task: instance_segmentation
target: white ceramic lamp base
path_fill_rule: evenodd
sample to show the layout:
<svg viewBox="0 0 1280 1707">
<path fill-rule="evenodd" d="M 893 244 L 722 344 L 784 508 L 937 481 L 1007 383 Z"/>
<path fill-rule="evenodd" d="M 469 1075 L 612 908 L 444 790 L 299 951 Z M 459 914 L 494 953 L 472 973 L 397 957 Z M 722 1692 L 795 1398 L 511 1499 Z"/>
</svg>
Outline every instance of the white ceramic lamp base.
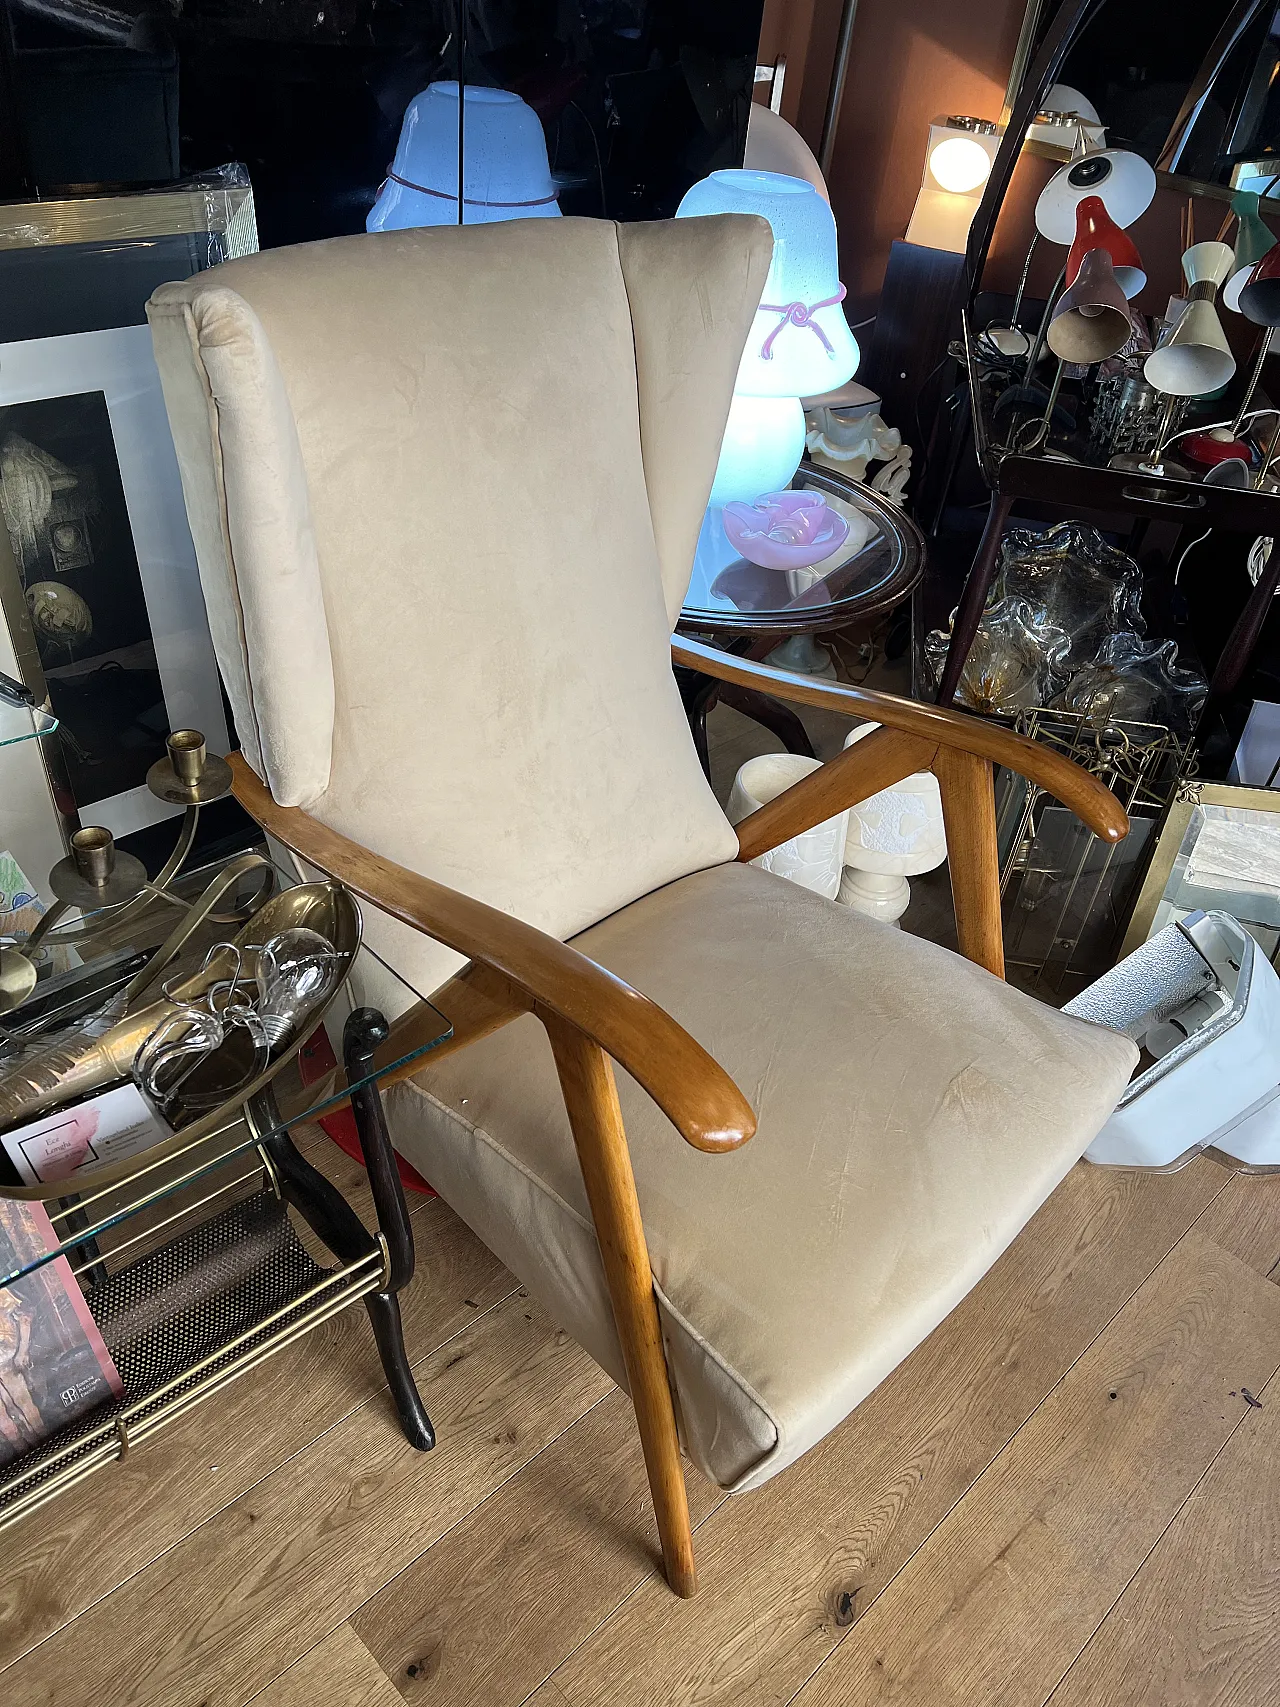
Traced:
<svg viewBox="0 0 1280 1707">
<path fill-rule="evenodd" d="M 910 901 L 909 885 L 904 877 L 891 874 L 865 871 L 846 865 L 842 874 L 837 899 L 844 904 L 883 923 L 897 926 Z"/>
<path fill-rule="evenodd" d="M 947 856 L 939 790 L 936 779 L 929 771 L 911 775 L 850 809 L 844 856 L 845 866 L 837 898 L 843 903 L 885 924 L 896 924 L 909 905 L 910 891 L 906 878 L 938 867 Z M 874 732 L 878 725 L 868 724 L 851 731 L 844 744 L 846 748 Z"/>
</svg>

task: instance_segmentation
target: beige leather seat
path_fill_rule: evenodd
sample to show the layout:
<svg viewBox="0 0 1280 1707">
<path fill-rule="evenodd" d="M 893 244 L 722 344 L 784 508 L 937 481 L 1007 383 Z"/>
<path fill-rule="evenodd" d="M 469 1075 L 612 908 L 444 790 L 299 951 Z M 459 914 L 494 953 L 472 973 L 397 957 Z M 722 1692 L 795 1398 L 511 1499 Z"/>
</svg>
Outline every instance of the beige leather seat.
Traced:
<svg viewBox="0 0 1280 1707">
<path fill-rule="evenodd" d="M 990 760 L 1035 774 L 1111 837 L 1125 829 L 1113 800 L 1070 766 L 987 724 L 852 689 L 831 689 L 832 702 L 886 725 L 734 832 L 701 773 L 670 669 L 670 648 L 744 339 L 751 330 L 771 250 L 767 226 L 737 216 L 640 227 L 564 219 L 342 239 L 235 261 L 158 292 L 149 311 L 211 623 L 241 745 L 236 792 L 272 834 L 367 897 L 371 942 L 455 1021 L 458 1046 L 387 1096 L 395 1143 L 634 1397 L 672 1586 L 693 1591 L 692 1553 L 676 1439 L 708 1474 L 734 1489 L 763 1481 L 837 1423 L 972 1285 L 1085 1148 L 1113 1106 L 1136 1058 L 1129 1042 L 1040 1006 L 1001 983 Z M 943 787 L 961 944 L 987 971 L 736 861 L 930 764 Z M 608 1055 L 625 1066 L 619 1119 Z M 703 653 L 711 672 L 760 668 Z M 784 695 L 813 685 L 771 676 Z"/>
</svg>

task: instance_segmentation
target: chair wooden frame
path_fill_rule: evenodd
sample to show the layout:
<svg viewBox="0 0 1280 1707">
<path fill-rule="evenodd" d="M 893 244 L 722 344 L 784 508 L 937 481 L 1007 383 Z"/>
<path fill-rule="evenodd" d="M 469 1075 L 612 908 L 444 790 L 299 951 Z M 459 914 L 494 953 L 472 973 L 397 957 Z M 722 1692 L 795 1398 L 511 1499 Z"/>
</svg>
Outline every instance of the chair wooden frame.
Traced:
<svg viewBox="0 0 1280 1707">
<path fill-rule="evenodd" d="M 724 1070 L 663 1010 L 584 954 L 501 911 L 388 861 L 295 808 L 281 808 L 239 755 L 232 756 L 236 797 L 268 834 L 369 902 L 469 958 L 469 965 L 431 999 L 453 1024 L 453 1036 L 434 1053 L 457 1050 L 529 1011 L 547 1030 L 583 1175 L 637 1418 L 669 1585 L 681 1597 L 696 1592 L 693 1547 L 672 1387 L 665 1359 L 649 1257 L 613 1072 L 615 1059 L 647 1090 L 690 1145 L 713 1154 L 748 1142 L 757 1124 L 750 1106 Z M 1004 974 L 992 780 L 994 764 L 1005 765 L 1043 786 L 1104 840 L 1119 841 L 1129 824 L 1114 796 L 1076 764 L 999 726 L 947 709 L 782 672 L 677 636 L 672 645 L 673 662 L 783 698 L 873 720 L 883 726 L 745 820 L 739 828 L 739 860 L 749 860 L 917 771 L 933 769 L 941 789 L 960 951 L 998 977 Z M 432 1015 L 414 1008 L 395 1022 L 385 1049 L 399 1051 L 439 1029 Z"/>
</svg>

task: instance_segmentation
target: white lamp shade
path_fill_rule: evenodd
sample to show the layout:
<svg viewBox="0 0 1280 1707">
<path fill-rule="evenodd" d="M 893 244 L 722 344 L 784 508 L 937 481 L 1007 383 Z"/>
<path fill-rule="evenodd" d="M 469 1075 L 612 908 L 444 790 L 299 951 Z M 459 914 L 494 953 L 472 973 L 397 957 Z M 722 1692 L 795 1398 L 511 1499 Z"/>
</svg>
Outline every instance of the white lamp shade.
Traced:
<svg viewBox="0 0 1280 1707">
<path fill-rule="evenodd" d="M 995 126 L 980 120 L 944 118 L 930 124 L 922 183 L 906 234 L 907 243 L 963 254 L 972 220 L 980 203 L 1001 138 Z"/>
<path fill-rule="evenodd" d="M 1144 364 L 1144 377 L 1151 386 L 1165 395 L 1195 397 L 1217 390 L 1232 378 L 1236 365 L 1213 303 L 1205 298 L 1188 302 L 1168 340 L 1149 355 Z"/>
<path fill-rule="evenodd" d="M 675 217 L 696 217 L 732 212 L 757 214 L 767 219 L 775 236 L 772 264 L 739 367 L 735 389 L 738 394 L 775 398 L 819 395 L 847 382 L 856 370 L 860 354 L 841 307 L 844 292 L 839 280 L 836 228 L 830 208 L 809 181 L 780 174 L 741 169 L 718 170 L 692 187 L 681 201 Z"/>
<path fill-rule="evenodd" d="M 829 205 L 830 197 L 819 164 L 808 145 L 792 125 L 768 107 L 753 100 L 749 108 L 744 164 L 749 170 L 784 174 L 809 181 Z"/>
<path fill-rule="evenodd" d="M 464 224 L 481 224 L 518 218 L 559 216 L 542 124 L 531 107 L 510 91 L 469 85 L 465 87 L 464 187 Z M 458 223 L 458 83 L 436 82 L 411 100 L 404 117 L 395 157 L 366 222 L 368 232 Z"/>
<path fill-rule="evenodd" d="M 1252 275 L 1256 263 L 1250 263 L 1233 273 L 1222 288 L 1221 297 L 1222 304 L 1232 313 L 1241 313 L 1240 294 Z"/>
<path fill-rule="evenodd" d="M 1182 257 L 1182 270 L 1189 286 L 1206 283 L 1219 288 L 1230 276 L 1234 266 L 1234 250 L 1225 243 L 1214 241 L 1204 241 L 1187 248 Z"/>
<path fill-rule="evenodd" d="M 1125 150 L 1107 149 L 1087 154 L 1063 168 L 1052 177 L 1038 198 L 1035 217 L 1038 232 L 1048 240 L 1069 248 L 1075 238 L 1077 205 L 1085 196 L 1097 195 L 1103 202 L 1109 217 L 1122 229 L 1132 224 L 1150 206 L 1156 191 L 1156 175 L 1150 165 L 1137 154 Z"/>
</svg>

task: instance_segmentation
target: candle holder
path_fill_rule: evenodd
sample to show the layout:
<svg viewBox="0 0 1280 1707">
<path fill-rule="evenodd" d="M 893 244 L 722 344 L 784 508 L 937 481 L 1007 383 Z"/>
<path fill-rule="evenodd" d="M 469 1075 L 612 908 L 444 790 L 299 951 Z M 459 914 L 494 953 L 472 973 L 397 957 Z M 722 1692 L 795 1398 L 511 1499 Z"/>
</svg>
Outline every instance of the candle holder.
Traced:
<svg viewBox="0 0 1280 1707">
<path fill-rule="evenodd" d="M 0 1013 L 17 1006 L 29 996 L 38 977 L 32 956 L 47 935 L 75 907 L 84 915 L 78 929 L 61 928 L 58 939 L 74 944 L 109 926 L 114 926 L 150 899 L 159 898 L 181 909 L 187 904 L 172 891 L 194 843 L 201 808 L 229 795 L 233 776 L 227 760 L 209 753 L 201 731 L 186 729 L 172 732 L 166 739 L 167 755 L 151 766 L 146 780 L 150 792 L 165 803 L 185 808 L 175 847 L 154 880 L 149 879 L 143 862 L 118 848 L 110 830 L 100 826 L 85 826 L 72 833 L 69 854 L 51 868 L 48 881 L 55 898 L 23 944 L 0 946 Z M 234 923 L 247 916 L 244 906 L 216 916 L 216 923 Z M 249 906 L 263 898 L 256 894 Z"/>
</svg>

